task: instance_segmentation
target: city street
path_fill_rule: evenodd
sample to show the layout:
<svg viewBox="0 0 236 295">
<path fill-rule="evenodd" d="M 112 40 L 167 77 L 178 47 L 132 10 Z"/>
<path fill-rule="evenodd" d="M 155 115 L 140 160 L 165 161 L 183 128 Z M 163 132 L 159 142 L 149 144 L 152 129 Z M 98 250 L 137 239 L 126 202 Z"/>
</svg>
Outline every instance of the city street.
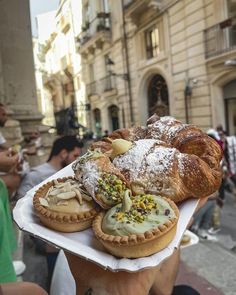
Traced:
<svg viewBox="0 0 236 295">
<path fill-rule="evenodd" d="M 222 230 L 215 236 L 217 240 L 213 241 L 201 240 L 197 245 L 186 248 L 182 250 L 181 260 L 182 260 L 180 272 L 177 282 L 179 284 L 187 284 L 192 286 L 198 290 L 203 295 L 235 295 L 236 289 L 235 273 L 236 265 L 236 233 L 235 229 L 236 213 L 236 209 L 234 197 L 230 194 L 226 194 L 226 199 L 225 204 L 222 210 Z M 34 245 L 28 235 L 25 235 L 24 244 L 24 252 L 23 259 L 27 266 L 27 268 L 23 276 L 23 280 L 28 281 L 36 282 L 46 289 L 47 289 L 47 268 L 45 256 L 35 252 Z"/>
</svg>

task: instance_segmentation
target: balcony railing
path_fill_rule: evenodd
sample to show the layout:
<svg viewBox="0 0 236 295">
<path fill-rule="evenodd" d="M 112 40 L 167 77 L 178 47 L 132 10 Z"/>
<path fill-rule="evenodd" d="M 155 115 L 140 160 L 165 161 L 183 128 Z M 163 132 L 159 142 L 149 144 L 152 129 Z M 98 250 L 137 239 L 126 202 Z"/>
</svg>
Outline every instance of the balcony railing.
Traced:
<svg viewBox="0 0 236 295">
<path fill-rule="evenodd" d="M 100 79 L 99 83 L 101 86 L 101 91 L 104 92 L 109 91 L 115 88 L 115 82 L 114 78 L 116 77 L 112 76 L 108 75 L 110 76 L 103 77 L 105 78 Z"/>
<path fill-rule="evenodd" d="M 205 30 L 205 54 L 206 58 L 208 58 L 216 56 L 226 52 L 232 51 L 232 50 L 236 49 L 236 18 L 232 18 L 224 21 L 216 25 L 209 28 L 209 29 Z"/>
<path fill-rule="evenodd" d="M 85 44 L 88 41 L 97 33 L 101 31 L 110 31 L 110 15 L 109 13 L 101 12 L 99 13 L 98 13 L 96 18 L 82 27 L 82 31 L 83 31 L 79 37 L 79 42 L 81 46 Z"/>
<path fill-rule="evenodd" d="M 97 83 L 95 80 L 94 82 L 90 82 L 92 83 L 86 85 L 86 91 L 88 96 L 94 95 L 97 94 Z"/>
<path fill-rule="evenodd" d="M 111 75 L 107 75 L 109 76 L 104 77 L 101 79 L 97 81 L 92 82 L 86 85 L 86 91 L 88 96 L 95 95 L 99 95 L 105 92 L 110 91 L 115 89 L 115 77 Z"/>
</svg>

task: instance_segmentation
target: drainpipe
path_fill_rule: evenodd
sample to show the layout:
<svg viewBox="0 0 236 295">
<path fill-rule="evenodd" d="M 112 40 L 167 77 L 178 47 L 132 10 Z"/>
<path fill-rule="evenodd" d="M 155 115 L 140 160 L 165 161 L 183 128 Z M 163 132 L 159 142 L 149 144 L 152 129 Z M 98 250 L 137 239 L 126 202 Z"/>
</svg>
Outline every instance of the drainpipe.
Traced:
<svg viewBox="0 0 236 295">
<path fill-rule="evenodd" d="M 184 93 L 185 111 L 185 117 L 187 125 L 189 122 L 189 109 L 188 104 L 190 97 L 191 99 L 192 93 L 192 89 L 190 85 L 189 86 L 189 81 L 188 81 L 185 87 Z"/>
<path fill-rule="evenodd" d="M 133 103 L 131 87 L 130 70 L 129 58 L 128 51 L 127 39 L 126 26 L 126 24 L 124 12 L 124 0 L 121 0 L 122 8 L 122 17 L 123 33 L 124 45 L 125 53 L 126 69 L 127 73 L 126 78 L 128 88 L 129 102 L 130 113 L 131 127 L 134 123 L 133 104 Z"/>
</svg>

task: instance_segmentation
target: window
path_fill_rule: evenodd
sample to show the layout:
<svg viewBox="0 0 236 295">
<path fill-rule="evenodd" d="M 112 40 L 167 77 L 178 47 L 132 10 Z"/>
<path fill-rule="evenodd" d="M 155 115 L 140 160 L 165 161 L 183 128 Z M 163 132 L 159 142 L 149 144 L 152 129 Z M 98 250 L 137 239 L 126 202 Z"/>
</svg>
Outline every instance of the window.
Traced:
<svg viewBox="0 0 236 295">
<path fill-rule="evenodd" d="M 159 36 L 159 31 L 157 26 L 154 26 L 146 31 L 145 34 L 146 53 L 147 59 L 150 59 L 159 55 L 160 51 Z"/>
<path fill-rule="evenodd" d="M 94 68 L 93 64 L 89 64 L 89 78 L 92 83 L 94 80 Z"/>
</svg>

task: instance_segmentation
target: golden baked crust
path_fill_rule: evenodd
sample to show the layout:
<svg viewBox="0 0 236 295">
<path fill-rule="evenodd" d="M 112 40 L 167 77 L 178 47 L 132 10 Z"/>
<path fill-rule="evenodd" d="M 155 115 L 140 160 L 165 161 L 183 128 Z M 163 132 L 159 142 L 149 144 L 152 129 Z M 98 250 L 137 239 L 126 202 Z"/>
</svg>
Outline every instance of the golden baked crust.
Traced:
<svg viewBox="0 0 236 295">
<path fill-rule="evenodd" d="M 105 214 L 104 212 L 100 212 L 95 218 L 92 226 L 94 233 L 97 238 L 110 253 L 118 257 L 135 258 L 143 257 L 148 256 L 160 251 L 166 247 L 173 239 L 176 233 L 177 223 L 179 216 L 179 211 L 177 207 L 174 202 L 167 198 L 162 199 L 166 200 L 174 211 L 176 218 L 169 219 L 166 223 L 144 233 L 136 235 L 134 234 L 127 236 L 116 236 L 107 234 L 103 232 L 102 227 L 102 221 Z"/>
<path fill-rule="evenodd" d="M 39 198 L 45 198 L 48 189 L 54 185 L 54 181 L 50 181 L 38 189 L 35 194 L 33 198 L 33 206 L 36 211 L 38 216 L 43 224 L 52 229 L 63 232 L 71 232 L 80 231 L 88 228 L 91 226 L 93 219 L 97 214 L 101 210 L 96 206 L 92 209 L 88 211 L 79 213 L 68 213 L 60 211 L 55 211 L 42 205 Z M 71 177 L 61 178 L 56 180 L 59 182 L 64 182 L 69 179 L 75 179 Z"/>
</svg>

